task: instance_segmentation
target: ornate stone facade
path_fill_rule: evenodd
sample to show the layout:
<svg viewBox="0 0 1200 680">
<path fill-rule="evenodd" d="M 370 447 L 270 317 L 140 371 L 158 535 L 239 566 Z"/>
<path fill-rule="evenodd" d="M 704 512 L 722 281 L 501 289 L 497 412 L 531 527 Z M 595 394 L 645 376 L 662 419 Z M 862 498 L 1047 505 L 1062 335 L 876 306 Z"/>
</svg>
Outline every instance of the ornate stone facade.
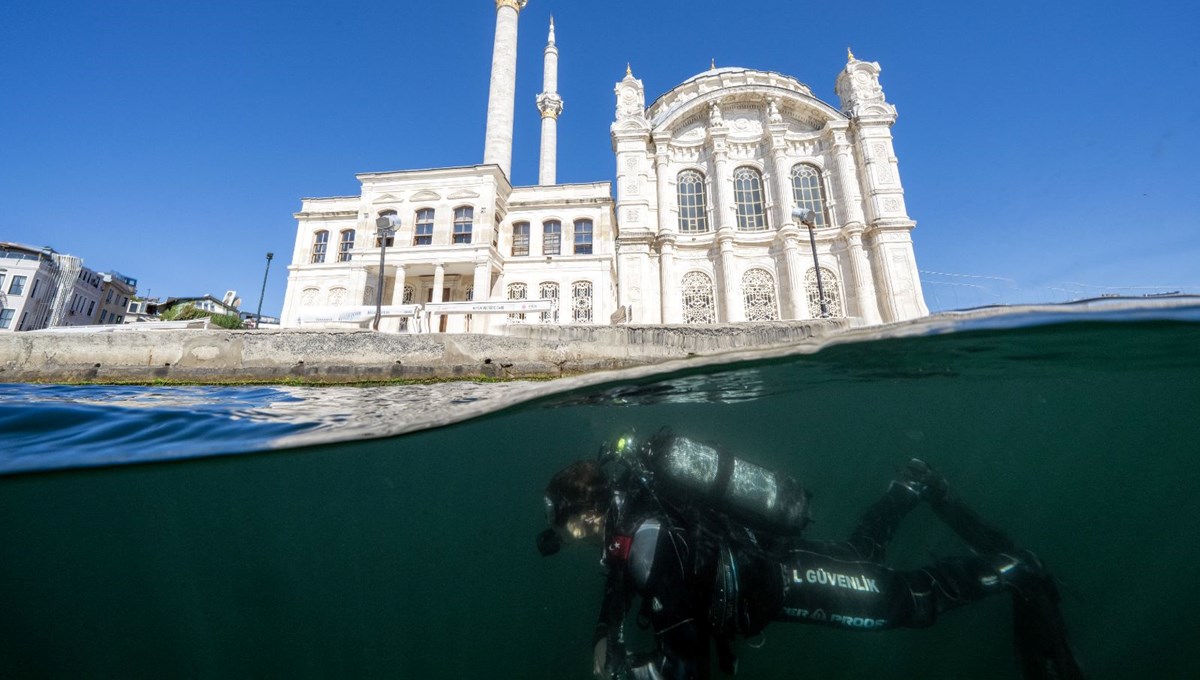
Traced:
<svg viewBox="0 0 1200 680">
<path fill-rule="evenodd" d="M 827 312 L 865 325 L 902 320 L 928 314 L 920 289 L 910 235 L 915 223 L 907 215 L 889 131 L 897 112 L 885 99 L 878 79 L 879 65 L 851 58 L 837 80 L 841 111 L 817 99 L 805 84 L 782 74 L 739 68 L 710 69 L 679 85 L 644 109 L 644 85 L 629 72 L 618 85 L 612 136 L 616 153 L 619 289 L 658 303 L 633 305 L 632 321 L 650 323 L 694 323 L 696 318 L 695 273 L 715 281 L 715 319 L 724 322 L 817 317 L 814 259 L 822 270 Z M 791 215 L 796 207 L 815 211 L 812 233 Z"/>
<path fill-rule="evenodd" d="M 825 312 L 863 326 L 926 315 L 910 234 L 915 224 L 908 216 L 890 132 L 897 114 L 879 83 L 880 65 L 851 58 L 835 82 L 841 109 L 817 99 L 808 86 L 786 75 L 749 69 L 716 67 L 689 79 L 646 106 L 644 84 L 628 69 L 615 88 L 616 104 L 611 134 L 616 163 L 616 200 L 611 182 L 565 185 L 555 183 L 557 120 L 564 107 L 557 93 L 558 52 L 552 24 L 544 57 L 543 92 L 536 98 L 542 129 L 538 187 L 511 187 L 510 172 L 517 22 L 525 0 L 496 0 L 497 24 L 483 166 L 360 175 L 360 196 L 303 200 L 282 320 L 283 326 L 303 326 L 313 310 L 375 304 L 380 278 L 384 305 L 450 301 L 554 300 L 553 312 L 436 317 L 422 330 L 501 333 L 511 323 L 609 323 L 611 318 L 641 323 L 711 323 L 813 318 Z M 377 217 L 394 215 L 401 226 L 388 242 L 381 273 Z M 416 331 L 418 325 L 387 318 L 381 330 Z M 795 208 L 814 212 L 811 227 L 792 217 Z"/>
</svg>

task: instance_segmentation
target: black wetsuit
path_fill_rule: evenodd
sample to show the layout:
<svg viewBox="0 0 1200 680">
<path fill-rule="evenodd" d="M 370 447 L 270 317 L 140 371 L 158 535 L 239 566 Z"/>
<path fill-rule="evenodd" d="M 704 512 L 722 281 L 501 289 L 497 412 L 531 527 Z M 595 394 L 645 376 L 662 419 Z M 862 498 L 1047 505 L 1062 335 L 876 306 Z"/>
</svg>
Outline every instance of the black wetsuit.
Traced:
<svg viewBox="0 0 1200 680">
<path fill-rule="evenodd" d="M 610 664 L 624 660 L 617 630 L 635 594 L 642 596 L 641 617 L 650 622 L 658 644 L 652 656 L 629 662 L 635 677 L 676 679 L 709 678 L 710 645 L 715 645 L 719 664 L 727 674 L 736 668 L 729 643 L 737 636 L 754 636 L 774 619 L 864 631 L 933 625 L 940 613 L 1013 587 L 1025 565 L 1015 556 L 1000 553 L 940 560 L 922 569 L 901 572 L 882 565 L 886 547 L 904 516 L 918 504 L 920 498 L 904 484 L 893 483 L 886 494 L 868 509 L 847 542 L 826 542 L 767 536 L 735 524 L 717 514 L 665 505 L 647 491 L 629 498 L 610 522 L 605 552 L 608 575 L 605 600 L 594 640 L 607 638 Z M 988 529 L 964 508 L 968 515 L 950 517 L 964 527 L 977 524 L 980 532 Z M 938 508 L 939 514 L 953 515 L 965 506 L 955 503 Z"/>
</svg>

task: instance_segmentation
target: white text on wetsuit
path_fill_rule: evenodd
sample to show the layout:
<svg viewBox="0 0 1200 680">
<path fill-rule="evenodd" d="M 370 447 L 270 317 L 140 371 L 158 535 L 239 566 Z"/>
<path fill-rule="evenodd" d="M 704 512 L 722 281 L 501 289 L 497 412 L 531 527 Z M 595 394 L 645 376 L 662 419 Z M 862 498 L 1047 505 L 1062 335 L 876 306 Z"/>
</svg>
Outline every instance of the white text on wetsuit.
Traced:
<svg viewBox="0 0 1200 680">
<path fill-rule="evenodd" d="M 816 584 L 849 589 L 859 591 L 881 593 L 875 580 L 862 576 L 849 576 L 825 571 L 824 569 L 808 570 L 802 576 L 799 570 L 793 569 L 793 582 L 798 584 L 805 583 Z"/>
</svg>

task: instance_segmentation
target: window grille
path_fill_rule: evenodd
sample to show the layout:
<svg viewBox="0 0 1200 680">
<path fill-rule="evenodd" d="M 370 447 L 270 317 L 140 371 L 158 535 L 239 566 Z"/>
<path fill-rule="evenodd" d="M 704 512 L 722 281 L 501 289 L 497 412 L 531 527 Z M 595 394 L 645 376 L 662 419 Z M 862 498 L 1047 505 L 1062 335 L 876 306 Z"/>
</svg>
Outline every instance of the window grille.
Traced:
<svg viewBox="0 0 1200 680">
<path fill-rule="evenodd" d="M 683 317 L 684 323 L 693 324 L 711 324 L 716 323 L 715 300 L 711 278 L 703 272 L 694 271 L 688 273 L 683 277 L 682 284 Z"/>
<path fill-rule="evenodd" d="M 434 210 L 430 208 L 426 208 L 417 211 L 416 216 L 414 230 L 414 246 L 427 245 L 432 245 L 432 238 L 434 222 Z"/>
<path fill-rule="evenodd" d="M 543 223 L 543 255 L 560 255 L 561 228 L 561 222 L 554 220 Z"/>
<path fill-rule="evenodd" d="M 834 272 L 825 267 L 821 267 L 821 287 L 824 291 L 830 318 L 841 318 L 845 316 L 843 303 L 838 278 Z M 821 317 L 819 294 L 815 269 L 810 268 L 806 274 L 806 291 L 810 316 L 815 319 Z"/>
<path fill-rule="evenodd" d="M 352 229 L 341 231 L 337 261 L 340 262 L 346 262 L 351 260 L 351 255 L 354 245 L 356 232 Z"/>
<path fill-rule="evenodd" d="M 592 283 L 588 281 L 577 281 L 572 284 L 572 323 L 591 323 L 593 319 L 593 290 Z"/>
<path fill-rule="evenodd" d="M 346 289 L 342 287 L 338 287 L 330 289 L 329 294 L 330 305 L 335 306 L 341 306 L 345 304 L 346 293 Z"/>
<path fill-rule="evenodd" d="M 530 237 L 529 228 L 530 226 L 528 222 L 521 222 L 513 224 L 512 256 L 529 256 Z"/>
<path fill-rule="evenodd" d="M 554 305 L 551 311 L 541 312 L 540 322 L 550 324 L 558 323 L 558 311 L 559 289 L 558 283 L 552 282 L 544 282 L 539 285 L 539 295 L 540 299 L 548 299 L 554 301 Z"/>
<path fill-rule="evenodd" d="M 402 304 L 407 305 L 413 304 L 415 293 L 414 287 L 410 285 L 405 285 L 402 290 L 403 291 Z M 400 331 L 405 332 L 409 331 L 409 317 L 405 316 L 400 318 Z"/>
<path fill-rule="evenodd" d="M 591 220 L 583 219 L 574 221 L 574 254 L 592 254 L 593 250 L 593 224 Z"/>
<path fill-rule="evenodd" d="M 772 276 L 768 271 L 761 269 L 751 269 L 745 273 L 742 279 L 742 287 L 746 317 L 747 321 L 770 321 L 779 319 L 775 282 Z"/>
<path fill-rule="evenodd" d="M 707 206 L 704 176 L 695 170 L 688 170 L 678 174 L 677 195 L 679 214 L 679 231 L 687 233 L 699 233 L 709 231 L 707 216 Z"/>
<path fill-rule="evenodd" d="M 315 288 L 306 288 L 302 291 L 301 298 L 301 304 L 307 306 L 311 306 L 316 304 L 319 293 L 319 289 Z"/>
<path fill-rule="evenodd" d="M 311 263 L 323 263 L 325 259 L 328 242 L 329 232 L 323 230 L 317 232 L 314 236 L 314 241 L 311 258 Z"/>
<path fill-rule="evenodd" d="M 473 208 L 468 206 L 455 208 L 454 216 L 453 235 L 453 243 L 458 244 L 470 244 L 472 240 Z"/>
<path fill-rule="evenodd" d="M 527 285 L 523 283 L 512 283 L 507 286 L 507 300 L 527 300 Z M 518 314 L 508 314 L 508 323 L 524 323 L 526 320 L 526 316 L 523 312 Z"/>
<path fill-rule="evenodd" d="M 756 169 L 749 167 L 741 167 L 734 171 L 734 195 L 737 212 L 738 229 L 742 231 L 761 231 L 767 229 L 764 207 L 762 180 L 760 173 Z"/>
<path fill-rule="evenodd" d="M 790 172 L 794 205 L 801 210 L 812 210 L 816 216 L 813 222 L 813 227 L 819 229 L 830 225 L 827 212 L 827 203 L 824 185 L 819 169 L 809 164 L 797 164 Z"/>
</svg>

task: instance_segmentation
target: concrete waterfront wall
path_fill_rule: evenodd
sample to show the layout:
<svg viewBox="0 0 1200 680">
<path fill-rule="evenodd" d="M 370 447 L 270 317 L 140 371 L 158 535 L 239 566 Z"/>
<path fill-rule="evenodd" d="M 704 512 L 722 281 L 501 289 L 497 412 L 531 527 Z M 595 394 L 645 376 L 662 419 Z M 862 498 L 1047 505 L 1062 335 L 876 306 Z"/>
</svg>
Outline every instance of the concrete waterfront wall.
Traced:
<svg viewBox="0 0 1200 680">
<path fill-rule="evenodd" d="M 155 380 L 208 383 L 309 381 L 329 383 L 415 379 L 453 379 L 553 377 L 659 363 L 664 361 L 745 349 L 785 346 L 846 328 L 842 320 L 698 326 L 516 326 L 505 336 L 470 334 L 390 334 L 356 330 L 336 331 L 121 330 L 99 333 L 57 333 L 50 331 L 0 334 L 0 382 L 147 382 Z"/>
</svg>

